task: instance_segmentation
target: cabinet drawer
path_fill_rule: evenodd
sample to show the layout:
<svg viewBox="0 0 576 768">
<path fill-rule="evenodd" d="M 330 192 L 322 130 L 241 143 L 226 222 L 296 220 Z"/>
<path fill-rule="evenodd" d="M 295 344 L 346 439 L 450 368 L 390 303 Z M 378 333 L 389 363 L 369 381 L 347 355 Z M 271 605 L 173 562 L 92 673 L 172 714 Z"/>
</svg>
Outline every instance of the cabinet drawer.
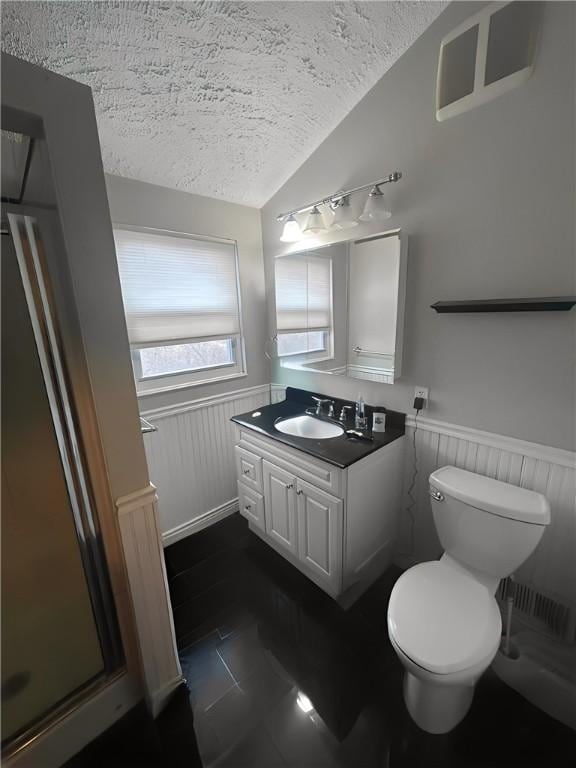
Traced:
<svg viewBox="0 0 576 768">
<path fill-rule="evenodd" d="M 332 494 L 337 497 L 344 498 L 346 494 L 346 470 L 335 466 L 276 441 L 247 429 L 240 429 L 240 448 L 261 456 L 275 465 Z"/>
<path fill-rule="evenodd" d="M 242 481 L 245 485 L 253 490 L 263 491 L 262 472 L 262 459 L 257 455 L 239 446 L 235 446 L 235 454 L 237 478 Z"/>
<path fill-rule="evenodd" d="M 261 530 L 265 532 L 264 501 L 264 497 L 259 493 L 249 488 L 242 482 L 238 481 L 239 512 L 249 521 Z"/>
</svg>

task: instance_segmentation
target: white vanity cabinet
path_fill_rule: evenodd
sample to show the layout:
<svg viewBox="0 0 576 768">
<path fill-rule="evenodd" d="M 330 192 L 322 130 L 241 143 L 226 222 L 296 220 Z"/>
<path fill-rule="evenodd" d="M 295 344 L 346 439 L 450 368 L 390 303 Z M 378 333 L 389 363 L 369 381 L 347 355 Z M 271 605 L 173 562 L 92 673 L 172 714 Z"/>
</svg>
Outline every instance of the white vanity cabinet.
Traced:
<svg viewBox="0 0 576 768">
<path fill-rule="evenodd" d="M 404 437 L 400 437 L 346 468 L 337 467 L 254 431 L 239 426 L 237 433 L 236 458 L 240 512 L 248 520 L 251 530 L 346 608 L 390 565 L 401 498 Z"/>
</svg>

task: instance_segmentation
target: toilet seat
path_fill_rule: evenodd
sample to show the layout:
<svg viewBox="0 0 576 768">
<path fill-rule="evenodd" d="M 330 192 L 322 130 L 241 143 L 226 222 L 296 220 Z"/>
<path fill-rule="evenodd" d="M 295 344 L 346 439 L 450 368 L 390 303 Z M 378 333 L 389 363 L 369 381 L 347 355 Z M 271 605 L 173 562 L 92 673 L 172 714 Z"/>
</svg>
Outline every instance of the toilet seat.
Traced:
<svg viewBox="0 0 576 768">
<path fill-rule="evenodd" d="M 388 627 L 392 639 L 409 659 L 422 668 L 438 675 L 454 673 L 474 667 L 495 653 L 500 640 L 501 626 L 501 617 L 496 601 L 486 588 L 472 577 L 439 561 L 421 563 L 411 568 L 400 577 L 392 590 L 388 610 Z"/>
</svg>

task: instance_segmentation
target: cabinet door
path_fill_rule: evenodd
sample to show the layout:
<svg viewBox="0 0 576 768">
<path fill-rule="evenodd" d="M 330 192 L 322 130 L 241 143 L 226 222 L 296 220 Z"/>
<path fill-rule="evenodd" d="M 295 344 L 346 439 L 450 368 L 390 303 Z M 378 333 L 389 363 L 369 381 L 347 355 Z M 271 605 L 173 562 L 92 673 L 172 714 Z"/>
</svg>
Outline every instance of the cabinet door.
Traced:
<svg viewBox="0 0 576 768">
<path fill-rule="evenodd" d="M 263 465 L 266 533 L 278 544 L 296 556 L 298 550 L 295 493 L 296 479 L 293 475 L 264 460 Z"/>
<path fill-rule="evenodd" d="M 302 562 L 335 593 L 340 590 L 342 574 L 343 522 L 343 501 L 303 481 L 298 478 L 297 487 L 299 557 Z"/>
<path fill-rule="evenodd" d="M 262 495 L 257 492 L 250 489 L 242 482 L 238 482 L 239 510 L 242 515 L 261 530 L 265 531 L 264 504 L 264 500 Z"/>
</svg>

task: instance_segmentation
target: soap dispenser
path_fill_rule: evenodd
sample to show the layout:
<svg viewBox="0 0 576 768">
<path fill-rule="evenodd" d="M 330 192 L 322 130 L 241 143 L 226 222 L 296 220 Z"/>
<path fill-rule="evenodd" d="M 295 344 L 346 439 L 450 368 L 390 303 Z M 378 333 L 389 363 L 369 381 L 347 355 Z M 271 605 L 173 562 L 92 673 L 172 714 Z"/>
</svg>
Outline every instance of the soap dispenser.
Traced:
<svg viewBox="0 0 576 768">
<path fill-rule="evenodd" d="M 365 430 L 367 427 L 367 419 L 365 409 L 365 403 L 362 394 L 360 393 L 357 398 L 355 405 L 355 428 L 361 430 Z"/>
</svg>

